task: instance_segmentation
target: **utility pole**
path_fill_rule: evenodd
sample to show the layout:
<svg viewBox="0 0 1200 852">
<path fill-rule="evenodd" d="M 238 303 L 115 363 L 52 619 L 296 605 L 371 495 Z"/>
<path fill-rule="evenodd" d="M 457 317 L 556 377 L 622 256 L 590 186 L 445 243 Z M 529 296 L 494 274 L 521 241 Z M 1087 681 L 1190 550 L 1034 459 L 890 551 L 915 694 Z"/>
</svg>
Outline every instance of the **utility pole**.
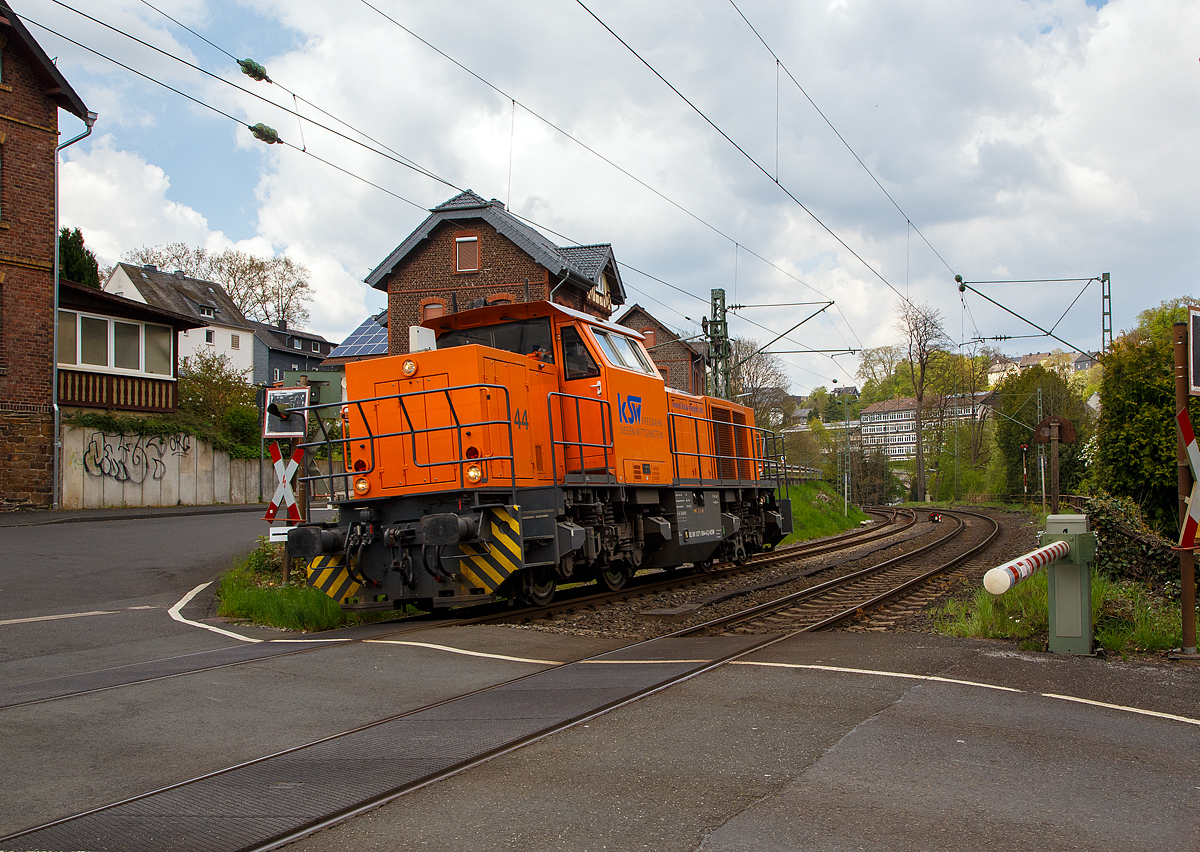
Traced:
<svg viewBox="0 0 1200 852">
<path fill-rule="evenodd" d="M 1111 290 L 1110 273 L 1101 273 L 1102 299 L 1102 353 L 1107 354 L 1111 349 L 1113 338 L 1111 302 Z"/>
<path fill-rule="evenodd" d="M 1041 492 L 1042 512 L 1046 512 L 1045 464 L 1043 445 L 1038 443 L 1038 461 Z M 1038 386 L 1036 398 L 1037 402 L 1037 422 L 1040 424 L 1043 418 L 1042 401 L 1042 389 Z"/>
</svg>

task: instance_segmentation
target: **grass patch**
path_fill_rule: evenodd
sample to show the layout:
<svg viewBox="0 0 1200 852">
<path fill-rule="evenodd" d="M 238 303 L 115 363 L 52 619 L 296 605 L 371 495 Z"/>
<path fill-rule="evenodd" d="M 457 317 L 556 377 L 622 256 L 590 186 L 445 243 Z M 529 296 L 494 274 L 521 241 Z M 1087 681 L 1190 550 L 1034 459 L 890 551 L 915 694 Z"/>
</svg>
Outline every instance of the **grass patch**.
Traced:
<svg viewBox="0 0 1200 852">
<path fill-rule="evenodd" d="M 1127 580 L 1116 580 L 1094 573 L 1091 584 L 1093 635 L 1100 647 L 1123 657 L 1130 653 L 1150 653 L 1178 647 L 1181 641 L 1181 621 L 1178 602 L 1154 592 L 1145 584 Z M 1014 640 L 1022 650 L 1043 650 L 1046 646 L 1049 632 L 1047 574 L 1042 570 L 998 597 L 981 588 L 968 597 L 949 601 L 934 612 L 936 630 L 952 636 Z"/>
<path fill-rule="evenodd" d="M 307 632 L 315 632 L 397 617 L 403 613 L 396 611 L 372 613 L 348 613 L 341 610 L 337 603 L 319 590 L 307 586 L 303 571 L 294 561 L 292 583 L 282 584 L 282 544 L 272 544 L 260 537 L 258 547 L 222 576 L 217 593 L 218 615 L 257 625 Z"/>
<path fill-rule="evenodd" d="M 859 525 L 869 517 L 852 504 L 849 509 L 849 517 L 843 514 L 844 501 L 831 484 L 821 481 L 796 484 L 789 487 L 789 496 L 792 501 L 793 531 L 780 546 L 837 534 Z"/>
</svg>

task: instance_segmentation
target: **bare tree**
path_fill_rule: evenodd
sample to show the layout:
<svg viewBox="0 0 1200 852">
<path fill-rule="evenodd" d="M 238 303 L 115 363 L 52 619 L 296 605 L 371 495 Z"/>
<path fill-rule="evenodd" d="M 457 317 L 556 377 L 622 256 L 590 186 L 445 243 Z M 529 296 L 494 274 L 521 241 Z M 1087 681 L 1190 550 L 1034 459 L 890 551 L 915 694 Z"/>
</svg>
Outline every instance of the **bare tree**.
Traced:
<svg viewBox="0 0 1200 852">
<path fill-rule="evenodd" d="M 754 409 L 756 424 L 763 428 L 778 428 L 784 425 L 794 412 L 795 404 L 789 393 L 790 381 L 780 360 L 774 355 L 757 351 L 761 345 L 757 340 L 746 338 L 735 338 L 731 340 L 732 346 L 731 364 L 738 365 L 731 378 L 731 390 L 735 401 Z"/>
<path fill-rule="evenodd" d="M 883 385 L 893 374 L 898 364 L 904 360 L 905 354 L 903 347 L 898 345 L 885 345 L 875 348 L 862 350 L 860 354 L 860 363 L 857 376 L 865 384 L 869 382 L 878 385 Z"/>
<path fill-rule="evenodd" d="M 949 340 L 944 330 L 941 312 L 930 305 L 906 300 L 901 303 L 896 327 L 903 334 L 905 357 L 909 365 L 912 389 L 916 404 L 915 419 L 915 447 L 916 453 L 914 479 L 915 487 L 914 497 L 918 502 L 925 499 L 925 477 L 922 426 L 922 416 L 927 387 L 927 375 L 935 353 L 944 351 Z"/>
<path fill-rule="evenodd" d="M 286 256 L 263 258 L 235 249 L 228 249 L 215 253 L 181 243 L 170 243 L 158 246 L 146 246 L 126 253 L 122 258 L 128 262 L 154 265 L 166 271 L 180 271 L 186 276 L 219 283 L 242 312 L 249 319 L 276 325 L 282 320 L 293 326 L 302 326 L 311 318 L 307 305 L 312 296 L 308 268 Z"/>
</svg>

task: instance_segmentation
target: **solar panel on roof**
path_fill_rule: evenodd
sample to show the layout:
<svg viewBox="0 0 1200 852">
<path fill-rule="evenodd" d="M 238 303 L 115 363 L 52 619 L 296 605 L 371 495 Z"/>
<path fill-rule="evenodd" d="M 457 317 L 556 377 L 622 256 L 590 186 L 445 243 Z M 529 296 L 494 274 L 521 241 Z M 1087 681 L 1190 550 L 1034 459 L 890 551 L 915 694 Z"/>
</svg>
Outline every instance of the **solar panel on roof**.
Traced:
<svg viewBox="0 0 1200 852">
<path fill-rule="evenodd" d="M 388 354 L 388 334 L 387 329 L 379 325 L 374 316 L 368 318 L 345 339 L 342 344 L 332 350 L 329 357 L 333 358 Z"/>
</svg>

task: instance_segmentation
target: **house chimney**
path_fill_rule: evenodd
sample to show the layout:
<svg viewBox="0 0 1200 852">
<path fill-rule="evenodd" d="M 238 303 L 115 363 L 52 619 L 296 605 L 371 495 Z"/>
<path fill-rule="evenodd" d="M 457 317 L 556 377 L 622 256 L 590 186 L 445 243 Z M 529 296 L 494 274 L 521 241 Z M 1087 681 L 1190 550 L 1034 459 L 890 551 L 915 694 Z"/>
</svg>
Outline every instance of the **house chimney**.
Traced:
<svg viewBox="0 0 1200 852">
<path fill-rule="evenodd" d="M 278 329 L 286 331 L 288 327 L 286 319 L 280 318 L 276 324 Z"/>
<path fill-rule="evenodd" d="M 184 271 L 180 269 L 176 269 L 175 271 L 174 269 L 174 275 L 178 277 L 184 277 Z"/>
<path fill-rule="evenodd" d="M 143 269 L 148 271 L 157 272 L 157 267 L 153 264 L 144 264 Z"/>
</svg>

